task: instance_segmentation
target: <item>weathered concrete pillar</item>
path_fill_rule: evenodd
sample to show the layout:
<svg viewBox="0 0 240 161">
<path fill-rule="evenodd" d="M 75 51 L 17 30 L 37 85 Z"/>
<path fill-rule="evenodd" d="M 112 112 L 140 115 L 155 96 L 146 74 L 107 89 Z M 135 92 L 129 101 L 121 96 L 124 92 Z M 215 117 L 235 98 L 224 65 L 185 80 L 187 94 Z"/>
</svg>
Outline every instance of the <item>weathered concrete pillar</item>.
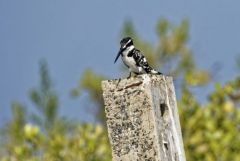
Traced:
<svg viewBox="0 0 240 161">
<path fill-rule="evenodd" d="M 143 74 L 131 79 L 113 80 L 107 80 L 102 82 L 103 94 L 105 105 L 105 109 L 107 120 L 108 133 L 112 149 L 112 153 L 113 161 L 185 161 L 185 157 L 180 126 L 175 94 L 172 78 L 161 75 L 151 75 Z"/>
</svg>

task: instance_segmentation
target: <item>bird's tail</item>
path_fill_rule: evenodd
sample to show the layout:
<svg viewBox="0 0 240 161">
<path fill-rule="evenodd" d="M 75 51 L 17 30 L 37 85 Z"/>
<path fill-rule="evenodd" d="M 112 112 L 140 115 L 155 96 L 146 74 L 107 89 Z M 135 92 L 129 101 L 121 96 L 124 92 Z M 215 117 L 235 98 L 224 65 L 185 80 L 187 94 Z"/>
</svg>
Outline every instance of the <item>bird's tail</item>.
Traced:
<svg viewBox="0 0 240 161">
<path fill-rule="evenodd" d="M 153 69 L 151 69 L 149 73 L 154 74 L 161 75 L 162 73 L 157 71 Z"/>
<path fill-rule="evenodd" d="M 147 64 L 148 65 L 143 66 L 143 67 L 146 72 L 146 73 L 150 74 L 154 74 L 161 75 L 162 73 L 155 70 Z"/>
</svg>

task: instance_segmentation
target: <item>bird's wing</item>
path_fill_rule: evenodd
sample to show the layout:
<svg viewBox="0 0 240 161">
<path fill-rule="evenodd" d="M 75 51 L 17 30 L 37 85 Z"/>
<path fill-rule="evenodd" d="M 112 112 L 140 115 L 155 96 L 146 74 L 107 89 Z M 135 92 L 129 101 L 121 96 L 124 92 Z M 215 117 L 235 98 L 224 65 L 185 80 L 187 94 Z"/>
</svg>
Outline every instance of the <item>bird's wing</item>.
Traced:
<svg viewBox="0 0 240 161">
<path fill-rule="evenodd" d="M 135 61 L 137 66 L 141 67 L 147 72 L 145 73 L 149 73 L 153 70 L 149 65 L 146 59 L 141 51 L 140 51 L 136 49 L 133 51 L 133 57 Z"/>
</svg>

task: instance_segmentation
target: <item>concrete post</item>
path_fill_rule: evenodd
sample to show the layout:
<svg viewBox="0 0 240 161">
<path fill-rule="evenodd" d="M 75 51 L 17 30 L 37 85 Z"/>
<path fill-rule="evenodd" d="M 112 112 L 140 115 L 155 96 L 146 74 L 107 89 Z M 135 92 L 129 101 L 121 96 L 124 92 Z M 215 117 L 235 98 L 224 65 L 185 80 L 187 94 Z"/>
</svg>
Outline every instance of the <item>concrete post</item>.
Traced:
<svg viewBox="0 0 240 161">
<path fill-rule="evenodd" d="M 105 109 L 107 120 L 108 133 L 112 149 L 112 153 L 113 161 L 185 161 L 185 157 L 177 107 L 175 93 L 172 79 L 173 78 L 161 75 L 150 75 L 144 74 L 130 79 L 114 80 L 107 80 L 102 82 L 103 95 L 105 104 Z"/>
</svg>

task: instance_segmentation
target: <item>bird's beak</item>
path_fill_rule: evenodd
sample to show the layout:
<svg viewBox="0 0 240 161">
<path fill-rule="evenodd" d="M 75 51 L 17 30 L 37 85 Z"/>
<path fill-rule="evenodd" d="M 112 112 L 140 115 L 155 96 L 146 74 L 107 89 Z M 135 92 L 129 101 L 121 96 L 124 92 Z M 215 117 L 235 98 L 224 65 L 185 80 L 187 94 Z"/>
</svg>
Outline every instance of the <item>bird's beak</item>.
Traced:
<svg viewBox="0 0 240 161">
<path fill-rule="evenodd" d="M 120 49 L 115 59 L 114 63 L 116 63 L 116 62 L 118 59 L 121 53 L 122 49 Z"/>
<path fill-rule="evenodd" d="M 126 45 L 122 46 L 121 46 L 119 51 L 115 59 L 114 63 L 116 63 L 116 62 L 121 54 L 121 53 L 124 49 L 125 47 L 126 49 Z"/>
</svg>

